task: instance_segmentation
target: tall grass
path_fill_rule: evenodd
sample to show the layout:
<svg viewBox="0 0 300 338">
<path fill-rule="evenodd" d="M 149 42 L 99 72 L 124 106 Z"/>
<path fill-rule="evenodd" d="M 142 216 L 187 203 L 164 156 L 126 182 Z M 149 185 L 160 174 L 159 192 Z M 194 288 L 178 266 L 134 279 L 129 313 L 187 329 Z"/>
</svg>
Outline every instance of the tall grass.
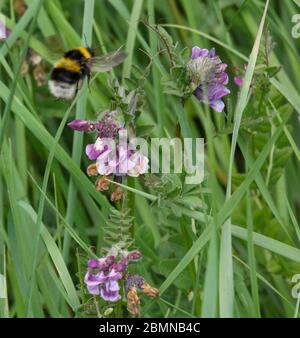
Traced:
<svg viewBox="0 0 300 338">
<path fill-rule="evenodd" d="M 96 315 L 90 311 L 90 298 L 82 282 L 83 262 L 89 257 L 99 255 L 104 245 L 104 229 L 113 205 L 105 195 L 97 192 L 92 181 L 84 174 L 88 163 L 84 154 L 84 145 L 92 142 L 92 137 L 81 133 L 72 134 L 65 124 L 71 119 L 95 119 L 99 113 L 109 108 L 111 95 L 108 80 L 114 76 L 124 84 L 140 70 L 143 74 L 151 59 L 151 66 L 145 86 L 145 100 L 138 127 L 152 126 L 149 137 L 205 137 L 205 182 L 192 187 L 185 185 L 181 175 L 157 175 L 169 181 L 159 189 L 145 184 L 145 178 L 138 178 L 120 185 L 127 191 L 135 219 L 134 243 L 144 256 L 134 270 L 160 290 L 160 297 L 154 300 L 142 299 L 142 316 L 154 317 L 299 317 L 299 300 L 292 297 L 292 277 L 300 273 L 299 180 L 300 137 L 298 132 L 300 107 L 299 52 L 298 40 L 291 36 L 291 17 L 300 10 L 298 1 L 284 2 L 257 0 L 231 0 L 95 1 L 26 0 L 27 11 L 21 16 L 14 12 L 13 1 L 3 1 L 1 10 L 12 33 L 0 46 L 0 105 L 1 109 L 0 140 L 1 151 L 0 172 L 0 317 L 78 317 Z M 226 111 L 218 115 L 193 98 L 189 99 L 183 109 L 177 98 L 164 93 L 163 81 L 169 72 L 169 64 L 162 42 L 154 31 L 147 28 L 148 24 L 161 24 L 179 48 L 190 48 L 196 44 L 204 48 L 215 47 L 222 60 L 228 64 L 231 94 L 226 99 Z M 57 101 L 50 95 L 46 84 L 38 88 L 31 69 L 24 75 L 21 71 L 28 47 L 43 57 L 42 65 L 48 76 L 57 54 L 81 44 L 98 47 L 96 51 L 111 51 L 123 46 L 128 55 L 124 64 L 115 68 L 113 73 L 94 75 L 89 87 L 85 82 L 73 102 Z M 276 45 L 268 60 L 270 72 L 280 65 L 279 73 L 267 79 L 265 90 L 257 91 L 264 48 L 268 29 Z M 245 83 L 240 90 L 233 82 L 238 67 Z M 262 100 L 264 109 L 258 103 Z"/>
</svg>

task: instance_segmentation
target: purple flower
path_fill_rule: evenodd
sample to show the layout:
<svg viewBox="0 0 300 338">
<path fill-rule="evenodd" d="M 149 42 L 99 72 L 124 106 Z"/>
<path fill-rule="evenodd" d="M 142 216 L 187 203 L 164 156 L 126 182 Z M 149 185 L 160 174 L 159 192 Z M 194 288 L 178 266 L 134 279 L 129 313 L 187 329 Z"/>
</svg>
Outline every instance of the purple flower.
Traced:
<svg viewBox="0 0 300 338">
<path fill-rule="evenodd" d="M 108 270 L 113 264 L 115 260 L 115 257 L 113 256 L 108 256 L 97 259 L 89 259 L 88 262 L 88 267 L 92 269 Z"/>
<path fill-rule="evenodd" d="M 135 152 L 130 158 L 130 160 L 133 164 L 134 162 L 134 167 L 128 170 L 128 174 L 129 176 L 138 177 L 138 176 L 147 172 L 149 167 L 148 162 L 149 164 L 149 159 L 145 156 L 139 152 Z"/>
<path fill-rule="evenodd" d="M 119 272 L 124 272 L 126 270 L 128 261 L 126 258 L 122 258 L 118 263 L 114 264 L 114 269 Z"/>
<path fill-rule="evenodd" d="M 98 136 L 98 137 L 103 138 L 109 138 L 113 139 L 117 137 L 120 129 L 124 126 L 124 122 L 120 120 L 120 116 L 117 111 L 113 111 L 111 112 L 106 112 L 100 121 L 95 124 L 95 129 L 97 130 Z"/>
<path fill-rule="evenodd" d="M 99 263 L 99 259 L 89 259 L 88 263 L 88 267 L 92 269 L 96 269 L 99 268 L 100 264 Z"/>
<path fill-rule="evenodd" d="M 121 145 L 119 144 L 114 151 L 108 151 L 104 153 L 97 157 L 97 170 L 100 175 L 106 175 L 115 174 L 121 176 L 126 175 L 136 177 L 140 175 L 145 173 L 148 169 L 148 163 L 149 161 L 147 157 L 143 155 L 139 152 L 131 149 L 128 149 L 126 145 Z"/>
<path fill-rule="evenodd" d="M 102 118 L 98 121 L 92 122 L 80 119 L 74 120 L 67 124 L 72 130 L 87 132 L 95 130 L 97 133 L 99 138 L 104 138 L 113 139 L 117 137 L 120 129 L 124 126 L 124 122 L 121 119 L 120 115 L 117 111 L 106 112 Z M 1 29 L 1 21 L 0 23 L 0 31 Z"/>
<path fill-rule="evenodd" d="M 93 274 L 89 271 L 88 271 L 85 276 L 84 281 L 86 283 L 89 293 L 93 295 L 99 295 L 100 293 L 100 287 L 99 277 L 100 273 L 94 274 Z"/>
<path fill-rule="evenodd" d="M 243 79 L 239 76 L 235 76 L 234 79 L 235 84 L 239 87 L 241 88 L 243 85 Z"/>
<path fill-rule="evenodd" d="M 84 278 L 84 281 L 87 287 L 88 292 L 92 295 L 98 295 L 106 301 L 115 302 L 121 298 L 119 292 L 120 288 L 119 281 L 126 276 L 125 272 L 130 261 L 135 261 L 141 258 L 141 254 L 137 249 L 129 252 L 121 248 L 119 244 L 112 247 L 109 251 L 108 255 L 97 259 L 88 259 L 88 270 Z M 143 278 L 137 275 L 133 275 L 128 278 L 125 284 L 129 287 L 132 286 L 141 287 L 143 284 Z M 111 254 L 112 250 L 115 253 Z"/>
<path fill-rule="evenodd" d="M 3 17 L 4 18 L 0 18 L 0 41 L 5 39 L 9 37 L 11 33 L 11 30 L 9 29 L 5 26 L 5 22 L 3 23 L 1 19 L 5 18 Z"/>
<path fill-rule="evenodd" d="M 89 293 L 93 295 L 100 295 L 104 300 L 111 301 L 116 301 L 120 299 L 119 290 L 119 286 L 117 281 L 122 278 L 122 274 L 114 269 L 112 269 L 107 273 L 102 271 L 94 274 L 89 271 L 86 274 L 84 280 L 87 286 Z"/>
<path fill-rule="evenodd" d="M 74 120 L 69 123 L 68 124 L 69 127 L 74 130 L 79 131 L 89 131 L 93 129 L 94 128 L 92 123 L 89 122 L 89 121 L 78 119 L 79 120 Z"/>
<path fill-rule="evenodd" d="M 222 63 L 220 59 L 216 54 L 214 48 L 210 50 L 193 47 L 191 58 L 187 66 L 188 75 L 191 82 L 191 87 L 195 96 L 199 99 L 199 101 L 208 103 L 212 109 L 218 112 L 222 112 L 225 106 L 222 100 L 222 98 L 230 93 L 229 89 L 225 86 L 228 84 L 228 76 L 226 72 L 227 65 Z"/>
<path fill-rule="evenodd" d="M 136 275 L 129 275 L 126 279 L 125 284 L 125 288 L 126 296 L 130 288 L 132 288 L 133 287 L 141 289 L 144 283 L 145 282 L 143 277 L 139 275 L 135 274 Z"/>
<path fill-rule="evenodd" d="M 97 138 L 96 142 L 93 144 L 88 144 L 86 147 L 86 154 L 90 160 L 98 160 L 96 159 L 100 157 L 102 158 L 106 158 L 107 156 L 113 149 L 111 142 L 110 141 L 112 140 L 100 139 L 102 138 Z"/>
<path fill-rule="evenodd" d="M 140 252 L 137 250 L 133 250 L 135 251 L 128 252 L 126 255 L 126 259 L 130 261 L 136 261 L 140 260 L 142 256 Z"/>
<path fill-rule="evenodd" d="M 120 288 L 118 283 L 115 281 L 111 281 L 105 284 L 104 284 L 100 291 L 100 296 L 106 301 L 114 302 L 118 301 L 121 297 L 119 293 Z"/>
<path fill-rule="evenodd" d="M 110 281 L 116 281 L 120 279 L 121 279 L 122 276 L 120 272 L 115 270 L 114 267 L 112 270 L 107 273 L 106 273 L 102 271 L 100 273 L 98 276 L 98 279 L 100 283 L 106 283 Z"/>
</svg>

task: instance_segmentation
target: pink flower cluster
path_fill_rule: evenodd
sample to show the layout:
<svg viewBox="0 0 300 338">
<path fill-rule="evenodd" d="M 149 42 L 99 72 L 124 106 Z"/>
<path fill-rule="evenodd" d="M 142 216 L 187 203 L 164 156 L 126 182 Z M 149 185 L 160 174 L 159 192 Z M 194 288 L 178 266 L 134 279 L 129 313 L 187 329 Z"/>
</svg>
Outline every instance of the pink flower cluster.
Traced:
<svg viewBox="0 0 300 338">
<path fill-rule="evenodd" d="M 149 162 L 148 158 L 138 151 L 128 148 L 127 144 L 120 143 L 116 145 L 111 139 L 104 139 L 98 137 L 94 144 L 90 144 L 86 146 L 86 154 L 90 160 L 96 160 L 96 164 L 97 170 L 99 174 L 107 176 L 113 174 L 120 176 L 126 175 L 136 177 L 147 172 L 149 166 L 148 163 Z"/>
<path fill-rule="evenodd" d="M 209 106 L 217 112 L 223 112 L 225 105 L 222 98 L 230 94 L 230 90 L 226 86 L 229 80 L 226 72 L 227 64 L 223 63 L 217 55 L 214 48 L 210 50 L 200 48 L 196 46 L 192 48 L 191 59 L 187 66 L 191 81 L 196 88 L 194 94 L 198 99 L 198 100 L 209 104 Z"/>
<path fill-rule="evenodd" d="M 120 296 L 119 292 L 120 288 L 118 281 L 122 278 L 125 271 L 129 262 L 133 262 L 138 261 L 141 257 L 140 252 L 136 250 L 129 252 L 123 252 L 121 258 L 118 262 L 115 255 L 110 255 L 97 259 L 90 259 L 88 262 L 88 270 L 85 276 L 84 280 L 87 287 L 89 293 L 93 295 L 99 295 L 106 301 L 114 302 L 119 300 Z"/>
<path fill-rule="evenodd" d="M 84 120 L 75 120 L 69 123 L 68 125 L 71 129 L 82 132 L 96 132 L 97 136 L 95 143 L 86 145 L 86 154 L 91 161 L 96 161 L 96 167 L 99 174 L 106 176 L 113 174 L 117 176 L 124 176 L 126 175 L 136 177 L 147 172 L 149 165 L 149 159 L 137 150 L 128 148 L 127 140 L 117 142 L 118 135 L 120 139 L 126 134 L 126 130 L 116 111 L 111 112 L 106 112 L 100 121 L 92 122 Z"/>
</svg>

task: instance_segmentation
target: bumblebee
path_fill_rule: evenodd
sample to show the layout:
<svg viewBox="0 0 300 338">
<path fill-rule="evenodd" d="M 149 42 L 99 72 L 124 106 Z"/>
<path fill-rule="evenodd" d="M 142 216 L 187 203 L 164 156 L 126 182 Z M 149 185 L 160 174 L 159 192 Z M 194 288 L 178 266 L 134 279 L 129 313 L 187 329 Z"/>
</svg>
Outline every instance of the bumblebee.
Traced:
<svg viewBox="0 0 300 338">
<path fill-rule="evenodd" d="M 89 80 L 92 71 L 99 72 L 105 72 L 109 71 L 114 67 L 122 63 L 127 56 L 125 52 L 118 50 L 97 58 L 91 48 L 80 47 L 67 51 L 64 55 L 55 65 L 51 73 L 50 79 L 48 83 L 50 92 L 57 98 L 66 99 L 70 99 L 74 98 L 85 76 L 87 76 Z"/>
</svg>

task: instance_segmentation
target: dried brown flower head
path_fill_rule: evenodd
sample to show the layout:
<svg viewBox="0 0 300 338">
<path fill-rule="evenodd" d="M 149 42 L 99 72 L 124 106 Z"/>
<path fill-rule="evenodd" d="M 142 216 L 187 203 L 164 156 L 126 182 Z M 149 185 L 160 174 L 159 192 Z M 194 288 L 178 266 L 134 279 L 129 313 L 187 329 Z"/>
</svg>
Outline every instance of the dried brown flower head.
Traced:
<svg viewBox="0 0 300 338">
<path fill-rule="evenodd" d="M 40 64 L 42 60 L 42 57 L 32 49 L 30 48 L 29 47 L 27 58 L 29 62 L 32 66 L 36 66 Z"/>
<path fill-rule="evenodd" d="M 14 8 L 16 13 L 20 16 L 21 16 L 25 13 L 26 9 L 26 5 L 24 1 L 25 0 L 15 0 L 14 3 Z"/>
<path fill-rule="evenodd" d="M 20 71 L 22 76 L 24 76 L 28 74 L 29 70 L 29 65 L 27 61 L 25 60 L 24 60 L 21 67 L 21 71 Z"/>
<path fill-rule="evenodd" d="M 142 290 L 144 294 L 151 298 L 155 298 L 159 296 L 159 291 L 158 289 L 151 286 L 151 285 L 146 282 L 144 282 L 144 283 L 141 287 Z"/>
<path fill-rule="evenodd" d="M 108 178 L 107 176 L 103 176 L 98 179 L 97 179 L 96 183 L 96 187 L 97 191 L 105 191 L 109 189 L 110 182 L 109 182 L 107 178 Z"/>
<path fill-rule="evenodd" d="M 123 191 L 122 187 L 118 186 L 117 186 L 113 191 L 110 198 L 112 202 L 117 202 L 121 200 L 123 196 Z"/>
<path fill-rule="evenodd" d="M 40 87 L 44 85 L 46 81 L 46 77 L 45 72 L 43 66 L 39 64 L 40 65 L 35 66 L 33 70 L 33 76 L 36 82 L 38 87 Z"/>
<path fill-rule="evenodd" d="M 87 175 L 90 176 L 97 176 L 98 174 L 97 170 L 96 163 L 92 163 L 94 164 L 90 164 L 87 168 Z"/>
<path fill-rule="evenodd" d="M 140 315 L 140 301 L 137 293 L 137 289 L 135 287 L 131 287 L 128 291 L 127 296 L 127 308 L 130 313 L 133 317 L 139 317 Z"/>
</svg>

